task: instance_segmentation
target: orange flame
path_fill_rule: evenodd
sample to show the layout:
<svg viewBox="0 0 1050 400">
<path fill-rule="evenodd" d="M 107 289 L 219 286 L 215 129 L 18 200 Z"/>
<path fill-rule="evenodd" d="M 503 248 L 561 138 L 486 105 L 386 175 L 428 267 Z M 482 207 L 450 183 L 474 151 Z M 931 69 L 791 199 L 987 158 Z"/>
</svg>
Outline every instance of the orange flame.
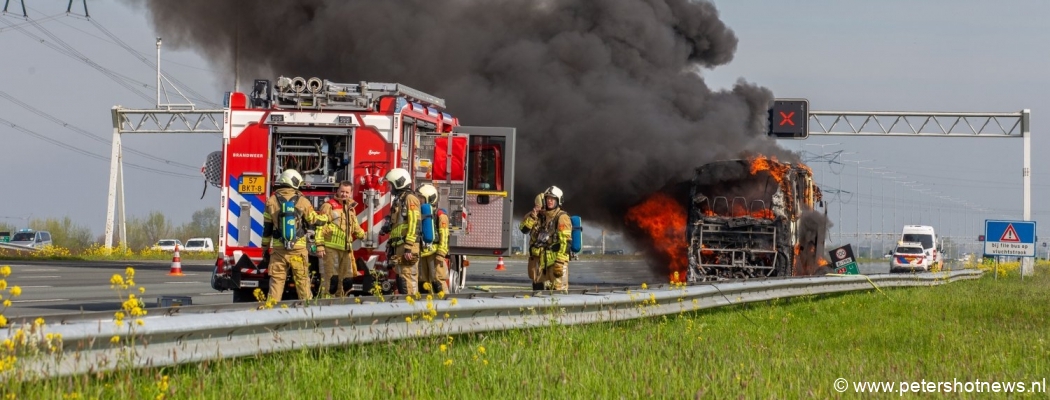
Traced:
<svg viewBox="0 0 1050 400">
<path fill-rule="evenodd" d="M 688 246 L 685 239 L 686 217 L 686 210 L 670 196 L 661 192 L 657 192 L 628 211 L 625 217 L 626 222 L 631 226 L 637 227 L 647 235 L 651 242 L 652 247 L 669 263 L 670 271 L 669 276 L 672 282 L 678 283 L 685 282 L 687 263 L 686 257 Z"/>
<path fill-rule="evenodd" d="M 751 160 L 751 166 L 750 173 L 754 175 L 761 171 L 769 171 L 770 173 L 779 184 L 782 184 L 784 177 L 790 169 L 790 165 L 779 163 L 775 157 L 769 158 L 762 156 L 758 156 Z"/>
</svg>

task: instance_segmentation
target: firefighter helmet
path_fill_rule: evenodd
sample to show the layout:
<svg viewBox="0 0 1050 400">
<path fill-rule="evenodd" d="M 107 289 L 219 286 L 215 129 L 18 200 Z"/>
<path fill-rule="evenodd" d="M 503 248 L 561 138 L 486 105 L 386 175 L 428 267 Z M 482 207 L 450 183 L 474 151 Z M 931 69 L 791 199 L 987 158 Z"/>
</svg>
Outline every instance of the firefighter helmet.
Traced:
<svg viewBox="0 0 1050 400">
<path fill-rule="evenodd" d="M 409 172 L 402 168 L 396 168 L 391 170 L 386 174 L 384 179 L 390 183 L 395 190 L 401 190 L 407 188 L 411 182 L 411 178 Z"/>
<path fill-rule="evenodd" d="M 425 202 L 432 205 L 436 205 L 438 197 L 438 191 L 433 185 L 429 184 L 422 184 L 418 189 L 419 193 Z"/>
<path fill-rule="evenodd" d="M 294 189 L 298 189 L 303 181 L 302 177 L 300 173 L 293 169 L 285 169 L 279 176 L 277 180 L 277 185 L 290 187 Z"/>
<path fill-rule="evenodd" d="M 545 196 L 553 197 L 557 199 L 557 205 L 559 208 L 562 204 L 563 198 L 563 193 L 561 189 L 555 186 L 551 186 L 542 194 Z"/>
</svg>

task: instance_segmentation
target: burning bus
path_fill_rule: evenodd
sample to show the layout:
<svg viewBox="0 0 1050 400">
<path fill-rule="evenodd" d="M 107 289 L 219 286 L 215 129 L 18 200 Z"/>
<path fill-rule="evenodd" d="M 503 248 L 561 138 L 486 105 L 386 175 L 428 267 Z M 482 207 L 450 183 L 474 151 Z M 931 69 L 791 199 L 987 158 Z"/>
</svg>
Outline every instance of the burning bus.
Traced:
<svg viewBox="0 0 1050 400">
<path fill-rule="evenodd" d="M 720 161 L 706 164 L 696 169 L 693 179 L 689 183 L 688 213 L 686 222 L 687 262 L 685 281 L 691 282 L 716 279 L 814 275 L 826 262 L 821 256 L 827 228 L 827 218 L 817 208 L 823 208 L 822 196 L 809 168 L 803 164 L 779 162 L 774 158 L 757 157 L 752 159 Z"/>
</svg>

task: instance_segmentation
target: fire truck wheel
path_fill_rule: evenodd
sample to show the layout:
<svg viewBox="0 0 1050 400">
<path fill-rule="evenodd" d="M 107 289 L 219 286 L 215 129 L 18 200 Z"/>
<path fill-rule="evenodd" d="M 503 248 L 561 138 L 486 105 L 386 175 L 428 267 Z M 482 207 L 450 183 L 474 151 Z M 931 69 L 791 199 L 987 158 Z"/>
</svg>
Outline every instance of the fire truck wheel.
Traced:
<svg viewBox="0 0 1050 400">
<path fill-rule="evenodd" d="M 460 293 L 463 287 L 462 271 L 458 269 L 449 269 L 449 291 L 451 294 Z"/>
<path fill-rule="evenodd" d="M 241 289 L 233 289 L 233 303 L 254 302 L 256 301 L 253 293 L 254 289 L 248 288 Z"/>
</svg>

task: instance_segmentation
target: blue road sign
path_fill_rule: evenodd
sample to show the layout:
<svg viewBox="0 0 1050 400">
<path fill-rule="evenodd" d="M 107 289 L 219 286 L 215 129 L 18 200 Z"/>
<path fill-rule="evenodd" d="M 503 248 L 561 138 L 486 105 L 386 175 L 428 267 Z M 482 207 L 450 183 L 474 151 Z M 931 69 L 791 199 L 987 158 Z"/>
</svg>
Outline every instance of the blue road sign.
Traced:
<svg viewBox="0 0 1050 400">
<path fill-rule="evenodd" d="M 1016 221 L 986 220 L 985 229 L 985 240 L 984 255 L 989 256 L 1001 256 L 1034 257 L 1036 246 L 1036 223 L 1032 221 Z"/>
</svg>

